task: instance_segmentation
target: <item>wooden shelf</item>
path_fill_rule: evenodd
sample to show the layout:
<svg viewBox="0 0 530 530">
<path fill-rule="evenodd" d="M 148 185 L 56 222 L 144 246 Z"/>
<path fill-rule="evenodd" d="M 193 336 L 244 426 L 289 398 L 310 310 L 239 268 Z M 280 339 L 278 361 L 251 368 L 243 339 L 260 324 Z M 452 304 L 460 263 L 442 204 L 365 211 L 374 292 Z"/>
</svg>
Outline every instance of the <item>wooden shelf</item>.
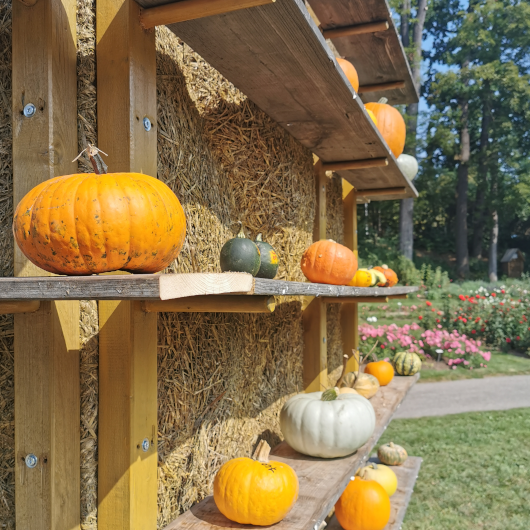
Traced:
<svg viewBox="0 0 530 530">
<path fill-rule="evenodd" d="M 387 158 L 388 165 L 351 170 L 342 170 L 337 172 L 359 190 L 389 189 L 389 195 L 374 196 L 374 200 L 400 199 L 417 196 L 416 190 L 400 170 L 394 157 L 364 109 L 363 103 L 348 82 L 320 31 L 309 14 L 302 0 L 278 0 L 274 3 L 169 25 L 169 29 L 190 46 L 280 125 L 324 162 L 356 162 Z M 172 3 L 164 0 L 139 0 L 140 5 L 145 8 Z M 407 192 L 392 194 L 391 190 L 404 188 Z"/>
<path fill-rule="evenodd" d="M 387 0 L 309 0 L 310 5 L 318 19 L 325 36 L 330 38 L 340 55 L 353 63 L 359 75 L 363 102 L 376 101 L 385 96 L 392 105 L 419 102 L 419 95 L 413 81 L 409 64 L 395 26 Z M 387 22 L 388 29 L 380 28 L 376 31 L 337 36 L 337 29 L 357 28 L 367 27 L 376 22 Z M 363 86 L 370 90 L 370 85 L 381 85 L 402 82 L 400 87 L 367 91 L 363 90 Z"/>
<path fill-rule="evenodd" d="M 391 514 L 389 522 L 383 530 L 400 530 L 402 524 L 412 495 L 414 486 L 422 463 L 422 459 L 418 457 L 409 457 L 405 463 L 401 466 L 393 466 L 392 469 L 396 474 L 398 481 L 398 489 L 395 494 L 391 497 Z M 343 530 L 334 514 L 326 528 L 328 530 Z M 378 458 L 372 458 L 369 460 L 379 463 Z"/>
<path fill-rule="evenodd" d="M 182 274 L 74 276 L 0 278 L 0 301 L 57 300 L 167 300 L 207 295 L 238 294 L 266 296 L 367 297 L 385 297 L 406 294 L 417 291 L 418 287 L 368 288 L 361 288 L 253 278 L 249 273 L 190 273 Z"/>
<path fill-rule="evenodd" d="M 410 389 L 419 378 L 418 374 L 412 377 L 397 377 L 387 386 L 382 388 L 371 400 L 376 413 L 376 427 L 372 438 L 352 456 L 328 460 L 309 457 L 296 452 L 284 442 L 275 447 L 271 454 L 272 459 L 289 464 L 297 473 L 300 485 L 299 499 L 291 511 L 284 520 L 273 526 L 274 530 L 317 530 L 331 510 L 352 476 L 368 459 L 373 448 L 391 420 L 394 413 Z M 228 520 L 218 510 L 211 495 L 166 526 L 165 530 L 213 530 L 218 528 L 251 529 L 252 525 L 241 525 Z"/>
</svg>

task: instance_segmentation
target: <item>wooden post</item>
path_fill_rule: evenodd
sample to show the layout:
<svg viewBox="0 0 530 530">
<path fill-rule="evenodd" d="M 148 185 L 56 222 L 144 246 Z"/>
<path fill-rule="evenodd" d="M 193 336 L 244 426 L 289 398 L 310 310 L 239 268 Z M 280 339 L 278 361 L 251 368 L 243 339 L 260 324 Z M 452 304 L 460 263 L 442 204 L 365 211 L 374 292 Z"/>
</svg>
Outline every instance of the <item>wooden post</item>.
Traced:
<svg viewBox="0 0 530 530">
<path fill-rule="evenodd" d="M 349 357 L 346 369 L 349 372 L 357 369 L 357 363 L 352 354 L 352 349 L 358 349 L 359 345 L 358 324 L 358 302 L 353 303 L 344 303 L 341 308 L 340 318 L 343 347 L 343 354 Z M 358 259 L 357 224 L 357 210 L 356 193 L 355 189 L 351 189 L 343 201 L 344 225 L 344 244 L 353 251 Z"/>
<path fill-rule="evenodd" d="M 304 373 L 303 377 L 305 392 L 321 391 L 328 387 L 327 368 L 327 308 L 325 303 L 318 298 L 313 298 L 305 308 L 303 314 L 304 338 Z M 326 227 L 327 223 L 326 212 L 326 192 L 327 178 L 321 161 L 317 161 L 314 167 L 314 172 L 316 196 L 316 202 L 315 221 L 313 235 L 313 240 L 318 241 L 326 238 Z"/>
<path fill-rule="evenodd" d="M 156 530 L 157 515 L 157 313 L 143 313 L 140 302 L 124 301 L 99 301 L 100 336 L 98 510 L 98 530 Z M 141 29 L 139 21 L 140 7 L 131 0 L 97 0 L 97 72 L 98 146 L 109 155 L 106 160 L 110 172 L 123 171 L 136 171 L 156 177 L 157 146 L 156 69 L 155 32 Z"/>
<path fill-rule="evenodd" d="M 79 301 L 60 301 L 54 302 L 33 303 L 35 312 L 15 315 L 14 331 L 15 389 L 15 480 L 16 527 L 25 530 L 77 530 L 80 523 L 80 399 L 79 367 Z M 12 54 L 13 178 L 15 206 L 32 187 L 52 177 L 76 172 L 77 164 L 72 162 L 77 153 L 76 0 L 48 0 L 26 5 L 18 0 L 14 0 L 12 15 L 13 42 Z M 49 274 L 29 262 L 15 245 L 15 276 L 41 276 Z"/>
</svg>

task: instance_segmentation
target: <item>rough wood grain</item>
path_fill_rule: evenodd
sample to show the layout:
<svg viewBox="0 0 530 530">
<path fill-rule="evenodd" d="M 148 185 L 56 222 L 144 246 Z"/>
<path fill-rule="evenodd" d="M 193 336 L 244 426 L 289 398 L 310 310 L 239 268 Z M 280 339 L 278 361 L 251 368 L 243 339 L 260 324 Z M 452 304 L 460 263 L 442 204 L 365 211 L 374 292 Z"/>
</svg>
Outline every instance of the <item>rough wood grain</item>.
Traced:
<svg viewBox="0 0 530 530">
<path fill-rule="evenodd" d="M 25 530 L 77 530 L 80 522 L 80 445 L 79 330 L 79 301 L 59 302 L 44 303 L 35 313 L 16 314 L 14 319 L 15 401 L 15 480 L 16 526 Z M 77 165 L 72 162 L 77 153 L 76 0 L 50 0 L 24 3 L 13 1 L 12 73 L 13 165 L 14 205 L 28 192 L 43 181 L 57 176 L 76 172 Z M 28 261 L 15 244 L 15 276 L 49 275 Z M 37 468 L 29 469 L 22 460 L 30 452 L 38 457 Z M 24 116 L 24 106 L 34 105 L 34 115 L 29 117 Z"/>
<path fill-rule="evenodd" d="M 390 9 L 386 0 L 308 0 L 319 20 L 324 31 L 373 22 L 386 20 L 390 26 L 388 30 L 379 32 L 345 36 L 334 39 L 333 43 L 341 55 L 353 63 L 358 73 L 361 85 L 373 85 L 401 80 L 405 82 L 405 87 L 378 92 L 371 92 L 363 94 L 363 102 L 376 101 L 382 97 L 386 97 L 392 105 L 417 102 L 419 97 L 413 82 L 410 68 L 402 45 L 394 24 Z"/>
<path fill-rule="evenodd" d="M 29 300 L 27 301 L 8 301 L 0 302 L 0 314 L 9 314 L 28 313 L 32 313 L 39 310 L 40 306 L 40 301 Z"/>
<path fill-rule="evenodd" d="M 303 377 L 304 391 L 309 392 L 322 391 L 329 386 L 327 375 L 327 317 L 326 304 L 318 298 L 314 298 L 305 309 L 302 316 L 303 320 L 304 335 L 303 370 Z"/>
<path fill-rule="evenodd" d="M 395 494 L 391 498 L 391 511 L 390 520 L 383 530 L 400 530 L 402 524 L 412 495 L 414 486 L 420 470 L 422 459 L 418 457 L 409 457 L 405 463 L 401 466 L 391 466 L 396 475 L 398 480 L 398 488 Z M 326 526 L 327 530 L 343 530 L 334 515 Z M 370 460 L 379 463 L 378 458 L 370 458 Z"/>
<path fill-rule="evenodd" d="M 383 388 L 370 400 L 376 412 L 376 429 L 371 439 L 353 455 L 343 458 L 326 460 L 309 457 L 296 452 L 284 442 L 277 446 L 271 453 L 271 459 L 289 464 L 296 471 L 300 485 L 299 499 L 285 519 L 272 527 L 276 530 L 316 530 L 328 514 L 350 479 L 369 457 L 370 453 L 390 421 L 395 411 L 410 389 L 418 379 L 417 375 L 413 377 L 397 377 L 387 386 Z M 241 525 L 228 520 L 217 510 L 213 497 L 208 497 L 167 526 L 164 530 L 201 530 L 255 528 L 249 525 Z"/>
<path fill-rule="evenodd" d="M 172 300 L 148 301 L 142 302 L 142 309 L 147 312 L 212 312 L 235 313 L 272 313 L 275 309 L 275 304 L 274 297 L 262 296 L 232 295 L 205 295 L 174 299 Z"/>
<path fill-rule="evenodd" d="M 142 10 L 140 14 L 140 24 L 145 29 L 149 29 L 161 25 L 166 25 L 225 13 L 275 2 L 277 0 L 180 0 L 180 1 L 152 8 Z"/>
<path fill-rule="evenodd" d="M 316 196 L 315 213 L 313 235 L 313 241 L 315 242 L 326 238 L 327 221 L 326 212 L 326 197 L 327 179 L 325 170 L 321 161 L 318 161 L 314 167 L 315 188 Z"/>
<path fill-rule="evenodd" d="M 352 35 L 359 35 L 369 33 L 373 33 L 382 31 L 386 31 L 390 26 L 387 20 L 383 21 L 375 22 L 342 27 L 336 29 L 322 30 L 323 35 L 326 40 Z"/>
<path fill-rule="evenodd" d="M 271 4 L 167 26 L 278 123 L 325 162 L 334 162 L 388 157 L 389 166 L 340 173 L 357 187 L 371 188 L 382 187 L 387 188 L 404 186 L 410 189 L 409 196 L 417 196 L 413 187 L 405 178 L 374 124 L 365 111 L 362 103 L 347 80 L 321 33 L 311 18 L 302 0 L 279 0 Z M 139 0 L 143 8 L 169 3 L 163 0 Z"/>
</svg>

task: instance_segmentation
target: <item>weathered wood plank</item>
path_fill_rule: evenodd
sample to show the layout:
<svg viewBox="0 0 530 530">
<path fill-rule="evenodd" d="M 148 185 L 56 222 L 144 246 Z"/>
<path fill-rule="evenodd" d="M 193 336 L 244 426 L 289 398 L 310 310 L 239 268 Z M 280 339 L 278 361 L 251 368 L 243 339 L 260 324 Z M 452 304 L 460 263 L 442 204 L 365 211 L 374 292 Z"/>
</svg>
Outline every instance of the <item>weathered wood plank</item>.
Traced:
<svg viewBox="0 0 530 530">
<path fill-rule="evenodd" d="M 391 466 L 396 475 L 398 480 L 398 488 L 395 494 L 391 498 L 391 515 L 388 523 L 383 530 L 400 530 L 402 524 L 412 495 L 414 486 L 419 473 L 422 461 L 421 457 L 409 457 L 405 463 L 401 466 Z M 343 530 L 334 515 L 330 520 L 327 526 L 327 530 Z M 370 458 L 370 461 L 380 462 L 377 458 Z"/>
<path fill-rule="evenodd" d="M 275 297 L 261 296 L 235 295 L 206 295 L 204 296 L 196 296 L 166 300 L 158 300 L 146 301 L 142 303 L 142 309 L 147 312 L 212 312 L 235 313 L 272 313 L 275 309 Z"/>
<path fill-rule="evenodd" d="M 41 305 L 39 311 L 15 315 L 14 324 L 15 394 L 15 482 L 16 526 L 25 530 L 77 530 L 80 523 L 80 445 L 79 324 L 79 302 L 48 302 Z M 15 206 L 30 189 L 46 180 L 57 176 L 76 172 L 76 164 L 71 162 L 77 154 L 76 13 L 76 0 L 50 0 L 25 4 L 17 0 L 13 4 L 12 110 L 13 128 L 13 181 Z M 49 275 L 28 261 L 15 244 L 15 276 Z M 31 468 L 23 461 L 30 453 L 37 457 L 36 466 Z"/>
<path fill-rule="evenodd" d="M 271 4 L 167 26 L 244 93 L 265 112 L 324 162 L 332 162 L 388 158 L 388 166 L 341 172 L 341 176 L 350 180 L 357 188 L 382 188 L 406 187 L 409 191 L 408 196 L 414 197 L 418 194 L 401 172 L 394 158 L 335 59 L 320 31 L 311 18 L 302 0 L 279 0 Z M 170 3 L 163 0 L 139 0 L 143 8 Z"/>
<path fill-rule="evenodd" d="M 40 302 L 33 300 L 28 300 L 26 301 L 6 301 L 0 302 L 0 314 L 9 314 L 28 313 L 32 313 L 38 311 L 40 307 Z"/>
<path fill-rule="evenodd" d="M 272 527 L 276 530 L 315 530 L 327 516 L 352 476 L 368 459 L 371 451 L 386 428 L 397 408 L 419 376 L 410 377 L 397 377 L 387 386 L 382 388 L 371 400 L 376 412 L 376 429 L 371 439 L 352 456 L 328 460 L 313 458 L 296 452 L 284 442 L 277 446 L 271 453 L 271 458 L 289 464 L 297 473 L 300 485 L 299 499 L 285 519 Z M 241 525 L 228 520 L 218 511 L 211 495 L 168 525 L 164 530 L 205 530 L 255 528 L 250 525 Z"/>
<path fill-rule="evenodd" d="M 313 392 L 325 390 L 328 386 L 327 357 L 327 317 L 326 304 L 320 299 L 314 298 L 305 309 L 303 313 L 304 344 L 303 359 L 303 378 L 304 390 L 308 392 Z"/>
<path fill-rule="evenodd" d="M 368 296 L 385 297 L 406 294 L 417 291 L 418 287 L 400 286 L 389 288 L 362 288 L 254 278 L 250 274 L 240 273 L 189 273 L 185 274 L 89 276 L 77 277 L 56 277 L 0 278 L 0 301 L 29 300 L 146 300 L 153 299 L 164 300 L 203 295 L 236 294 L 250 294 L 266 296 L 313 296 L 346 297 Z"/>
<path fill-rule="evenodd" d="M 364 93 L 362 97 L 363 101 L 376 101 L 382 97 L 387 97 L 391 105 L 418 102 L 419 96 L 413 82 L 410 68 L 402 45 L 394 24 L 390 9 L 386 0 L 308 0 L 318 19 L 324 32 L 340 28 L 381 21 L 388 21 L 390 29 L 378 32 L 343 36 L 333 39 L 333 43 L 340 54 L 353 63 L 358 73 L 361 85 L 376 85 L 398 81 L 405 81 L 405 87 Z"/>
</svg>

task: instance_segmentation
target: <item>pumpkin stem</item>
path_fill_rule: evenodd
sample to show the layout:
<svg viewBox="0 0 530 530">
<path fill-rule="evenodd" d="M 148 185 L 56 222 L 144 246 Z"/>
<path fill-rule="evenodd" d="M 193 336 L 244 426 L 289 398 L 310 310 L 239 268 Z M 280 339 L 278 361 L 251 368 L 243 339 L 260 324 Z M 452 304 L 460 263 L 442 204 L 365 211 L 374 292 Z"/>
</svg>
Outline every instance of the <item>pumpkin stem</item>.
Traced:
<svg viewBox="0 0 530 530">
<path fill-rule="evenodd" d="M 378 104 L 386 104 L 388 101 L 388 99 L 384 97 L 382 97 L 378 102 Z"/>
<path fill-rule="evenodd" d="M 237 233 L 237 238 L 246 238 L 243 228 L 242 222 L 240 221 L 237 222 L 240 224 L 240 230 L 238 234 Z"/>
<path fill-rule="evenodd" d="M 331 401 L 336 400 L 339 394 L 339 390 L 336 386 L 335 388 L 330 388 L 324 391 L 322 394 L 321 400 L 324 401 Z"/>
<path fill-rule="evenodd" d="M 264 241 L 262 239 L 262 233 L 259 233 L 256 237 L 256 241 L 260 242 Z"/>
<path fill-rule="evenodd" d="M 73 162 L 77 161 L 85 152 L 87 154 L 91 162 L 94 169 L 95 174 L 107 174 L 108 167 L 100 156 L 100 152 L 106 156 L 109 156 L 93 144 L 89 144 L 73 161 Z"/>
<path fill-rule="evenodd" d="M 269 457 L 271 449 L 270 445 L 266 441 L 262 439 L 256 448 L 252 457 L 255 460 L 261 463 L 269 463 Z"/>
<path fill-rule="evenodd" d="M 336 384 L 336 386 L 340 388 L 343 381 L 344 377 L 346 373 L 346 368 L 348 360 L 348 356 L 347 355 L 343 355 L 343 367 L 342 372 Z"/>
<path fill-rule="evenodd" d="M 389 267 L 387 266 L 389 265 L 383 264 L 382 267 L 384 270 L 388 270 Z"/>
</svg>

